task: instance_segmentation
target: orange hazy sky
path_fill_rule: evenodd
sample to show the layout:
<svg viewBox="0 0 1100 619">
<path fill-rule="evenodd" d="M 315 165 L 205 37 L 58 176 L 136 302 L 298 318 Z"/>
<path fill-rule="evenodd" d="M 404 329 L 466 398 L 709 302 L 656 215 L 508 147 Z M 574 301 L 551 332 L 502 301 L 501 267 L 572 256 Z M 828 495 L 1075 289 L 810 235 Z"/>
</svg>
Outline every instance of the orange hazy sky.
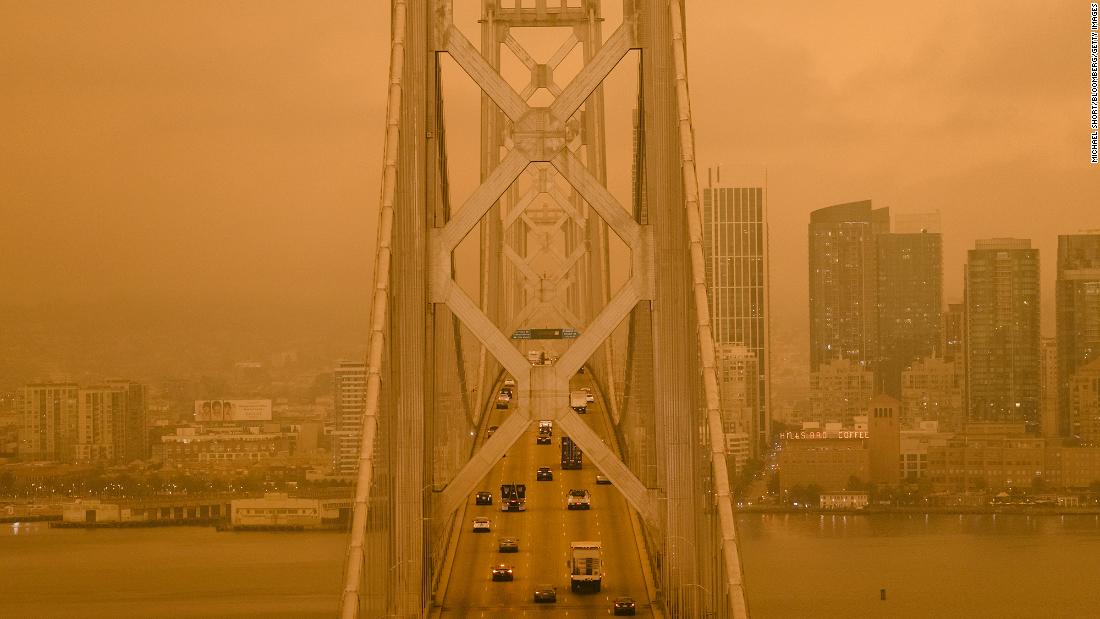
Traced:
<svg viewBox="0 0 1100 619">
<path fill-rule="evenodd" d="M 380 0 L 100 0 L 0 1 L 0 276 L 6 304 L 148 299 L 201 304 L 316 303 L 318 320 L 334 307 L 366 315 L 378 192 L 389 30 L 389 4 Z M 701 164 L 766 165 L 770 197 L 773 320 L 782 328 L 806 329 L 806 226 L 811 209 L 866 197 L 897 212 L 941 211 L 945 241 L 945 299 L 959 300 L 964 253 L 977 237 L 1029 236 L 1041 250 L 1046 331 L 1053 326 L 1052 282 L 1057 234 L 1100 227 L 1100 167 L 1088 165 L 1088 3 L 1083 1 L 957 0 L 891 1 L 691 0 L 687 8 L 694 120 Z M 476 173 L 454 165 L 455 191 L 464 191 Z M 476 153 L 473 138 L 452 147 Z M 477 2 L 455 0 L 472 17 Z"/>
</svg>

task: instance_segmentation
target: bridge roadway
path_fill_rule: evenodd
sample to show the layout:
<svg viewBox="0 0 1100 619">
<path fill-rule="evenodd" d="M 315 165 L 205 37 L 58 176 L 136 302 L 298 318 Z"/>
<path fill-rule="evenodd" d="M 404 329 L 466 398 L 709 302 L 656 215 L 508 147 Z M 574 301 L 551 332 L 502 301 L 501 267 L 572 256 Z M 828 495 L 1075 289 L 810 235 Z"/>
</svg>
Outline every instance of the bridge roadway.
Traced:
<svg viewBox="0 0 1100 619">
<path fill-rule="evenodd" d="M 653 617 L 629 506 L 613 485 L 596 485 L 597 468 L 585 459 L 581 470 L 560 470 L 560 440 L 563 435 L 555 426 L 552 445 L 536 445 L 537 422 L 521 437 L 476 489 L 493 492 L 493 506 L 476 506 L 473 495 L 468 498 L 440 617 L 459 618 L 551 616 L 580 618 L 611 615 L 613 599 L 622 596 L 633 597 L 637 604 L 637 616 Z M 571 541 L 602 541 L 606 575 L 600 593 L 572 593 L 566 564 Z M 527 508 L 525 512 L 500 512 L 500 484 L 523 483 L 527 486 Z M 608 443 L 610 421 L 597 400 L 582 418 Z M 592 505 L 590 510 L 566 510 L 566 492 L 572 488 L 590 490 Z M 557 604 L 535 604 L 532 599 L 535 586 L 550 583 L 557 589 Z M 506 563 L 514 566 L 514 582 L 492 582 L 490 571 L 493 564 Z M 482 515 L 492 520 L 492 533 L 472 533 L 471 520 Z M 518 538 L 519 553 L 498 553 L 498 537 Z M 535 482 L 536 468 L 546 465 L 553 470 L 554 481 Z M 500 425 L 509 411 L 493 410 L 487 425 Z M 589 384 L 582 374 L 573 380 L 573 390 Z"/>
</svg>

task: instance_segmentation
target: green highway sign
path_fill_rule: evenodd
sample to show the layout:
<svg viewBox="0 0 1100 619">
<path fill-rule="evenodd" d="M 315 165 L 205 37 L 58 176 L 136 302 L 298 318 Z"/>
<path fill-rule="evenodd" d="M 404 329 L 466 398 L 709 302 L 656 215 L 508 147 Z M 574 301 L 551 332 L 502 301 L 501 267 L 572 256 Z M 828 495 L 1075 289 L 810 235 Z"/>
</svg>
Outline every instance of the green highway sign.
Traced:
<svg viewBox="0 0 1100 619">
<path fill-rule="evenodd" d="M 532 329 L 520 329 L 513 332 L 511 339 L 518 340 L 538 340 L 561 339 L 574 339 L 579 336 L 579 332 L 574 329 L 560 328 L 555 329 L 537 328 Z"/>
</svg>

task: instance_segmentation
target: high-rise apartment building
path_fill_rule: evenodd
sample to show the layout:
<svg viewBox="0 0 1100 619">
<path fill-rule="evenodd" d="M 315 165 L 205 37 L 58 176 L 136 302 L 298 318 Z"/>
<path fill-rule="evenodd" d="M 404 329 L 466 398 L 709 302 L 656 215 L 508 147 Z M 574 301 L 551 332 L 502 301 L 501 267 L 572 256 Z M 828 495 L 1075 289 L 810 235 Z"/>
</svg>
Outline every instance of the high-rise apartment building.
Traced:
<svg viewBox="0 0 1100 619">
<path fill-rule="evenodd" d="M 333 438 L 334 473 L 342 475 L 355 475 L 358 470 L 358 461 L 366 401 L 367 365 L 362 361 L 340 361 L 334 372 L 334 410 L 335 430 Z"/>
<path fill-rule="evenodd" d="M 1040 410 L 1039 419 L 1041 434 L 1045 437 L 1056 437 L 1062 435 L 1060 419 L 1059 402 L 1059 385 L 1057 343 L 1056 338 L 1042 338 L 1040 345 Z"/>
<path fill-rule="evenodd" d="M 1038 249 L 1032 249 L 1030 239 L 1003 239 L 977 240 L 975 249 L 969 250 L 965 273 L 965 330 L 967 412 L 968 420 L 974 422 L 1023 422 L 1033 429 L 1039 424 L 1040 380 L 1040 295 Z"/>
<path fill-rule="evenodd" d="M 830 359 L 849 359 L 874 371 L 876 390 L 901 398 L 901 373 L 916 359 L 930 356 L 940 347 L 942 311 L 942 243 L 938 213 L 898 215 L 896 230 L 892 232 L 889 208 L 874 209 L 870 200 L 828 207 L 812 212 L 809 233 L 811 372 Z"/>
<path fill-rule="evenodd" d="M 145 386 L 131 381 L 113 380 L 100 385 L 80 387 L 72 383 L 29 384 L 23 389 L 20 453 L 25 459 L 70 462 L 126 462 L 145 459 L 149 456 L 146 421 Z"/>
<path fill-rule="evenodd" d="M 873 209 L 870 200 L 831 206 L 812 212 L 809 227 L 809 297 L 810 307 L 811 371 L 817 371 L 819 367 L 833 359 L 844 359 L 872 369 L 878 353 L 877 274 L 878 251 L 876 237 L 889 231 L 889 208 Z"/>
<path fill-rule="evenodd" d="M 746 460 L 754 454 L 751 437 L 757 436 L 754 430 L 755 414 L 759 400 L 756 392 L 758 383 L 758 365 L 756 357 L 747 347 L 739 344 L 716 344 L 716 358 L 720 391 L 722 423 L 727 454 L 739 472 Z"/>
<path fill-rule="evenodd" d="M 1077 370 L 1095 359 L 1100 359 L 1100 232 L 1085 233 L 1059 236 L 1056 283 L 1056 325 L 1058 356 L 1058 421 L 1059 435 L 1066 436 L 1070 435 L 1069 393 L 1071 380 Z"/>
<path fill-rule="evenodd" d="M 1100 445 L 1100 359 L 1094 359 L 1079 368 L 1070 379 L 1069 402 L 1072 435 L 1080 439 L 1086 445 Z"/>
<path fill-rule="evenodd" d="M 74 460 L 82 462 L 109 462 L 116 459 L 116 441 L 116 435 L 122 439 L 126 409 L 126 391 L 102 385 L 81 388 L 78 392 L 78 414 L 77 439 L 74 448 Z"/>
<path fill-rule="evenodd" d="M 19 452 L 21 457 L 28 460 L 71 461 L 74 456 L 74 448 L 78 433 L 78 385 L 71 383 L 43 383 L 26 385 L 23 389 Z"/>
<path fill-rule="evenodd" d="M 942 301 L 942 238 L 937 225 L 933 229 L 926 228 L 913 232 L 891 232 L 877 236 L 878 312 L 879 355 L 876 366 L 876 373 L 881 391 L 897 398 L 901 398 L 901 374 L 917 359 L 930 356 L 936 351 L 941 339 Z"/>
<path fill-rule="evenodd" d="M 964 314 L 963 303 L 950 303 L 942 316 L 942 343 L 938 353 L 946 361 L 958 362 L 961 369 L 963 360 Z"/>
<path fill-rule="evenodd" d="M 125 408 L 121 419 L 115 422 L 115 459 L 126 462 L 150 458 L 150 450 L 148 434 L 147 387 L 143 384 L 125 380 L 108 380 L 105 384 L 110 388 L 125 392 Z"/>
<path fill-rule="evenodd" d="M 768 285 L 768 238 L 765 188 L 721 186 L 718 170 L 709 170 L 708 184 L 703 193 L 703 246 L 713 335 L 717 346 L 742 345 L 755 357 L 754 386 L 748 391 L 755 400 L 750 404 L 750 417 L 743 425 L 743 430 L 752 437 L 750 451 L 754 457 L 766 450 L 770 441 L 770 412 L 769 408 L 770 380 Z"/>
</svg>

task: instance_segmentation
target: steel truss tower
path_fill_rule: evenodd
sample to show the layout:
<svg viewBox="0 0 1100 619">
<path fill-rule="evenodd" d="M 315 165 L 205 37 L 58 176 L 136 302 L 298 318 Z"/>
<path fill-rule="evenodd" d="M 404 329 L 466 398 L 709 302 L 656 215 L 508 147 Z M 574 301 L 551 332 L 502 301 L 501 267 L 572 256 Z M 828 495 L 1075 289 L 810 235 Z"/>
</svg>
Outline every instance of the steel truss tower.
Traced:
<svg viewBox="0 0 1100 619">
<path fill-rule="evenodd" d="M 623 0 L 623 22 L 604 39 L 599 0 L 483 0 L 481 51 L 453 25 L 451 0 L 393 0 L 390 80 L 361 455 L 341 612 L 344 617 L 426 617 L 443 593 L 437 590 L 457 511 L 480 480 L 535 419 L 553 419 L 624 496 L 644 524 L 658 589 L 658 602 L 671 617 L 746 617 L 747 613 L 723 446 L 718 386 L 705 283 L 702 232 L 687 81 L 683 9 L 678 0 Z M 482 90 L 481 185 L 458 206 L 449 202 L 440 56 L 446 53 Z M 623 206 L 606 187 L 603 81 L 631 51 L 639 56 L 633 204 Z M 610 408 L 623 459 L 568 407 L 569 380 L 582 368 L 589 370 Z M 577 339 L 561 343 L 554 364 L 532 364 L 510 337 L 519 328 L 558 326 L 578 331 Z M 518 406 L 478 450 L 471 439 L 505 372 L 516 379 Z M 480 239 L 480 293 L 475 301 L 458 283 L 455 250 L 476 228 Z M 538 62 L 521 44 L 517 29 L 564 28 L 571 33 L 548 61 Z M 625 286 L 612 292 L 609 235 L 617 235 L 631 252 Z M 527 85 L 517 90 L 500 74 L 502 45 L 531 72 Z M 555 80 L 555 69 L 579 45 L 584 65 L 567 85 Z M 628 325 L 625 352 L 612 347 L 612 335 L 621 324 Z M 541 88 L 553 96 L 548 106 L 529 103 Z"/>
</svg>

